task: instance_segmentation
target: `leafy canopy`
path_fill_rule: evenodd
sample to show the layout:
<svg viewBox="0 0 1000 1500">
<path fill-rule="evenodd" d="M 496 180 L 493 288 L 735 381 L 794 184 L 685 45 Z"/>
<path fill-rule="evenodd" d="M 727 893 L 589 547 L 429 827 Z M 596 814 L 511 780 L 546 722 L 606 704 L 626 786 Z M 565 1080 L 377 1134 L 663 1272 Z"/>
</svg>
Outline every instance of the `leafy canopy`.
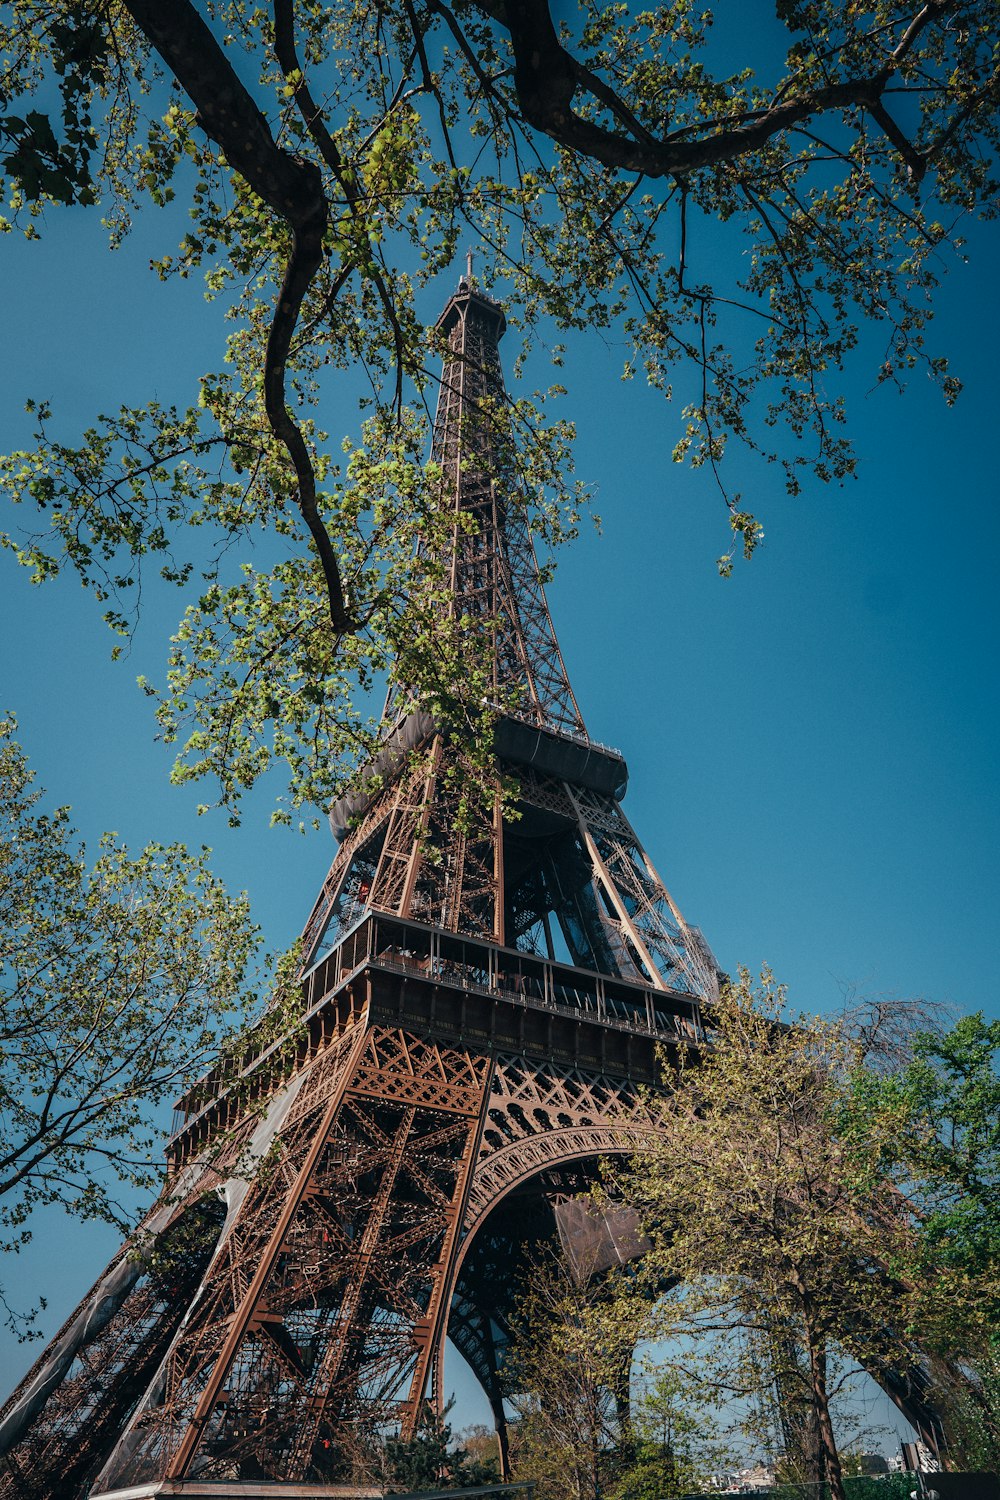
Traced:
<svg viewBox="0 0 1000 1500">
<path fill-rule="evenodd" d="M 182 845 L 150 845 L 134 856 L 107 834 L 91 864 L 71 827 L 67 807 L 45 814 L 9 717 L 0 725 L 0 1245 L 16 1251 L 31 1238 L 31 1216 L 36 1208 L 57 1203 L 82 1218 L 99 1218 L 130 1229 L 129 1189 L 158 1186 L 156 1162 L 161 1135 L 155 1107 L 171 1100 L 214 1060 L 225 1038 L 239 1034 L 256 1004 L 252 981 L 259 941 L 245 896 L 230 897 L 209 869 L 206 851 L 190 855 Z"/>
<path fill-rule="evenodd" d="M 672 1289 L 656 1308 L 661 1336 L 686 1341 L 714 1338 L 712 1359 L 701 1370 L 716 1390 L 766 1404 L 777 1380 L 785 1413 L 797 1414 L 804 1460 L 817 1463 L 836 1497 L 844 1495 L 832 1405 L 858 1365 L 884 1384 L 926 1390 L 933 1355 L 941 1373 L 961 1385 L 965 1363 L 983 1346 L 992 1320 L 989 1295 L 997 1269 L 956 1261 L 946 1241 L 937 1240 L 921 1213 L 936 1169 L 934 1155 L 906 1160 L 911 1186 L 917 1173 L 923 1190 L 906 1192 L 896 1157 L 878 1145 L 892 1140 L 900 1118 L 895 1093 L 923 1063 L 886 1072 L 880 1030 L 891 1030 L 892 1016 L 873 1027 L 862 1017 L 784 1019 L 785 993 L 766 970 L 757 986 L 745 971 L 724 989 L 713 1019 L 713 1041 L 700 1056 L 681 1057 L 671 1069 L 658 1136 L 625 1184 L 654 1242 L 638 1278 Z"/>
<path fill-rule="evenodd" d="M 669 396 L 676 380 L 687 394 L 674 456 L 716 471 L 733 527 L 722 570 L 762 535 L 756 509 L 723 486 L 721 460 L 733 439 L 777 465 L 792 492 L 807 473 L 838 480 L 853 468 L 835 377 L 867 322 L 886 332 L 877 379 L 898 380 L 922 366 L 953 399 L 957 383 L 924 342 L 934 289 L 970 215 L 995 213 L 998 2 L 781 0 L 775 11 L 741 12 L 739 36 L 687 1 L 653 9 L 583 0 L 556 22 L 549 4 L 510 0 L 271 0 L 12 0 L 1 38 L 0 157 L 10 195 L 7 225 L 37 236 L 56 204 L 101 205 L 115 243 L 146 202 L 188 210 L 187 229 L 155 264 L 162 278 L 204 275 L 209 309 L 228 330 L 217 364 L 184 410 L 134 394 L 71 439 L 40 400 L 35 445 L 0 464 L 6 489 L 27 517 L 5 541 L 38 580 L 71 568 L 97 596 L 113 629 L 129 632 L 145 567 L 183 589 L 187 606 L 157 698 L 162 731 L 179 745 L 178 776 L 210 779 L 235 817 L 241 794 L 275 762 L 286 767 L 291 805 L 326 801 L 373 739 L 366 693 L 389 675 L 427 700 L 446 724 L 482 718 L 475 660 L 490 622 L 450 622 L 440 566 L 451 536 L 433 471 L 420 475 L 440 351 L 423 325 L 424 289 L 471 241 L 483 276 L 527 339 L 573 329 L 616 330 L 627 344 L 626 368 Z M 496 416 L 521 441 L 523 496 L 545 547 L 574 532 L 581 496 L 572 483 L 569 424 L 547 415 L 556 384 Z M 326 434 L 331 371 L 366 373 L 365 411 L 337 413 L 334 440 Z"/>
<path fill-rule="evenodd" d="M 629 1271 L 618 1266 L 606 1275 L 580 1275 L 563 1255 L 543 1249 L 529 1263 L 514 1310 L 511 1341 L 501 1371 L 506 1398 L 517 1413 L 511 1436 L 515 1478 L 534 1481 L 541 1500 L 595 1500 L 605 1494 L 613 1500 L 665 1500 L 704 1488 L 731 1457 L 721 1435 L 721 1413 L 694 1381 L 656 1347 L 636 1354 L 653 1320 L 655 1299 L 636 1294 Z"/>
<path fill-rule="evenodd" d="M 514 1311 L 511 1342 L 500 1369 L 505 1396 L 518 1418 L 511 1434 L 514 1478 L 535 1483 L 543 1500 L 598 1500 L 621 1467 L 621 1450 L 626 1433 L 632 1356 L 647 1308 L 631 1303 L 618 1303 L 600 1278 L 575 1277 L 565 1259 L 552 1250 L 543 1250 L 528 1264 Z"/>
<path fill-rule="evenodd" d="M 387 1437 L 384 1444 L 385 1480 L 389 1493 L 446 1489 L 465 1489 L 499 1483 L 499 1473 L 496 1459 L 474 1456 L 454 1435 L 448 1418 L 453 1400 L 439 1416 L 428 1408 L 423 1413 L 412 1438 Z"/>
<path fill-rule="evenodd" d="M 975 1275 L 993 1276 L 997 1298 L 1000 1267 L 1000 1021 L 989 1022 L 981 1012 L 963 1017 L 946 1033 L 923 1032 L 915 1038 L 912 1061 L 889 1075 L 859 1071 L 844 1124 L 883 1171 L 890 1172 L 912 1199 L 923 1249 L 929 1257 Z M 871 1121 L 884 1121 L 884 1127 L 876 1136 Z M 1000 1322 L 1000 1299 L 995 1301 L 994 1318 Z"/>
</svg>

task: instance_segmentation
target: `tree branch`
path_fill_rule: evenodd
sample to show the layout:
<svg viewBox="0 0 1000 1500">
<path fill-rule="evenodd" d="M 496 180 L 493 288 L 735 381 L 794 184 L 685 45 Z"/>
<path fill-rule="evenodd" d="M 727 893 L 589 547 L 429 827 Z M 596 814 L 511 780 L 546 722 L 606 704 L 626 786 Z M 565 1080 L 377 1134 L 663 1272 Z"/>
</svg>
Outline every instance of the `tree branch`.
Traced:
<svg viewBox="0 0 1000 1500">
<path fill-rule="evenodd" d="M 872 74 L 826 84 L 775 104 L 744 123 L 724 123 L 713 134 L 694 141 L 680 140 L 680 133 L 656 139 L 635 118 L 613 91 L 574 58 L 560 42 L 548 5 L 535 0 L 476 0 L 478 8 L 507 30 L 515 58 L 515 86 L 524 119 L 562 145 L 614 169 L 640 172 L 651 177 L 675 176 L 735 159 L 762 147 L 769 139 L 815 114 L 856 105 L 871 110 L 877 106 L 890 78 L 907 56 L 920 32 L 948 9 L 944 0 L 929 0 L 917 13 L 882 66 Z M 581 117 L 572 108 L 573 94 L 583 86 L 631 130 L 630 136 Z M 912 170 L 919 155 L 892 122 L 891 139 Z"/>
<path fill-rule="evenodd" d="M 331 623 L 338 632 L 351 629 L 337 557 L 318 510 L 314 472 L 303 435 L 286 408 L 285 369 L 291 341 L 304 298 L 323 260 L 323 240 L 328 220 L 328 206 L 319 166 L 285 152 L 275 143 L 267 121 L 235 73 L 210 30 L 189 0 L 124 0 L 127 10 L 196 106 L 199 126 L 223 149 L 228 162 L 292 230 L 293 241 L 270 330 L 265 354 L 264 399 L 269 425 L 290 456 L 298 484 L 297 503 L 316 546 L 325 577 Z"/>
</svg>

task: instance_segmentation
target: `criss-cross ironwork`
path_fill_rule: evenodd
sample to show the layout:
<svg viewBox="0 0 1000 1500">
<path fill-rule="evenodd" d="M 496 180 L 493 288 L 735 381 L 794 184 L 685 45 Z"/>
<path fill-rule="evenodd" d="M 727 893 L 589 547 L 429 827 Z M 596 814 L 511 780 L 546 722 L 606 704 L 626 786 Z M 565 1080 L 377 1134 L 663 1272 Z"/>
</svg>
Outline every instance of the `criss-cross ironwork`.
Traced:
<svg viewBox="0 0 1000 1500">
<path fill-rule="evenodd" d="M 248 1033 L 245 1044 L 180 1100 L 164 1193 L 140 1229 L 0 1411 L 0 1500 L 76 1500 L 127 1493 L 242 1494 L 322 1495 L 336 1482 L 379 1485 L 379 1436 L 392 1426 L 412 1434 L 425 1400 L 443 1402 L 442 1358 L 449 1327 L 490 1397 L 506 1454 L 499 1366 L 523 1244 L 555 1231 L 553 1205 L 588 1185 L 600 1157 L 631 1154 L 656 1132 L 655 1108 L 640 1085 L 657 1083 L 656 1053 L 700 1044 L 703 1006 L 717 995 L 716 965 L 700 932 L 686 923 L 621 807 L 628 776 L 622 755 L 589 739 L 556 641 L 533 549 L 529 510 L 518 490 L 498 347 L 505 326 L 502 308 L 466 280 L 438 320 L 447 347 L 432 449 L 443 507 L 452 515 L 446 615 L 482 624 L 495 700 L 496 791 L 460 813 L 463 745 L 416 702 L 399 696 L 388 704 L 377 783 L 366 775 L 331 815 L 341 845 L 304 930 L 300 1023 L 283 1041 Z"/>
</svg>

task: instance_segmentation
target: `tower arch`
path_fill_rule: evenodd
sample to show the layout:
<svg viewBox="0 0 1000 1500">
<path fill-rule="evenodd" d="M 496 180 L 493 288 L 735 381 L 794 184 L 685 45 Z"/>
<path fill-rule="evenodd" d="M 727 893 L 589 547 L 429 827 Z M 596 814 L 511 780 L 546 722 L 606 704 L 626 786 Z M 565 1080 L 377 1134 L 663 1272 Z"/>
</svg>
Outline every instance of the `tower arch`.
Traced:
<svg viewBox="0 0 1000 1500">
<path fill-rule="evenodd" d="M 655 1136 L 655 1110 L 638 1081 L 585 1067 L 544 1063 L 508 1052 L 495 1057 L 485 1116 L 465 1214 L 457 1267 L 483 1220 L 508 1194 L 537 1175 L 584 1160 L 633 1155 Z"/>
<path fill-rule="evenodd" d="M 365 1452 L 357 1434 L 395 1424 L 411 1435 L 430 1387 L 438 1399 L 445 1330 L 486 1326 L 472 1271 L 513 1213 L 583 1182 L 601 1156 L 633 1153 L 655 1130 L 654 1109 L 640 1085 L 658 1086 L 657 1049 L 675 1055 L 704 1041 L 703 1011 L 718 995 L 718 970 L 702 934 L 683 917 L 621 807 L 629 779 L 623 755 L 589 737 L 558 646 L 534 552 L 530 514 L 497 416 L 507 408 L 498 348 L 505 324 L 501 307 L 469 278 L 438 319 L 446 350 L 432 448 L 447 542 L 441 628 L 469 619 L 482 626 L 486 670 L 496 694 L 490 795 L 463 797 L 463 742 L 401 683 L 387 701 L 379 753 L 330 815 L 340 846 L 304 929 L 299 1019 L 282 1040 L 252 1032 L 180 1101 L 162 1207 L 188 1171 L 209 1181 L 234 1139 L 251 1139 L 262 1118 L 274 1125 L 263 1157 L 228 1195 L 223 1232 L 192 1287 L 178 1285 L 155 1342 L 138 1334 L 145 1393 L 101 1422 L 89 1421 L 72 1380 L 56 1378 L 0 1453 L 0 1500 L 82 1500 L 90 1479 L 67 1486 L 66 1472 L 94 1475 L 92 1500 L 162 1483 L 178 1496 L 216 1482 L 234 1496 L 291 1483 L 299 1495 L 344 1479 L 364 1482 Z M 84 1338 L 97 1390 L 118 1356 Z M 46 1351 L 7 1406 L 18 1410 L 53 1351 Z"/>
</svg>

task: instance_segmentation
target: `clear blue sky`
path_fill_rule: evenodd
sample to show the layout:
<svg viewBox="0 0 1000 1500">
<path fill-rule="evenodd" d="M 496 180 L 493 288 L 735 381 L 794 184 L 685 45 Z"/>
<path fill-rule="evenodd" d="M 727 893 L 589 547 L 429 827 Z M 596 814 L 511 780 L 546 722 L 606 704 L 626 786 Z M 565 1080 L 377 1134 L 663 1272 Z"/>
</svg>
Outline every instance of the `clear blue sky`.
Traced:
<svg viewBox="0 0 1000 1500">
<path fill-rule="evenodd" d="M 998 727 L 995 352 L 1000 331 L 990 241 L 983 234 L 941 295 L 934 337 L 951 355 L 967 389 L 952 412 L 920 376 L 904 396 L 872 387 L 880 336 L 865 341 L 844 381 L 861 464 L 859 479 L 838 490 L 811 485 L 797 502 L 759 489 L 747 501 L 763 515 L 767 540 L 754 560 L 723 582 L 713 564 L 729 538 L 723 509 L 708 479 L 669 462 L 681 419 L 638 383 L 619 382 L 620 354 L 591 337 L 571 340 L 563 378 L 570 391 L 564 410 L 579 423 L 578 474 L 595 486 L 604 535 L 589 532 L 564 556 L 549 598 L 571 677 L 592 735 L 624 750 L 632 773 L 626 809 L 687 918 L 701 925 L 723 966 L 771 964 L 797 1008 L 818 1011 L 840 1006 L 844 991 L 915 996 L 1000 1015 L 994 979 L 1000 834 L 995 776 Z M 97 608 L 70 577 L 35 591 L 7 557 L 0 557 L 3 674 L 0 704 L 18 712 L 23 742 L 52 801 L 69 802 L 88 841 L 111 828 L 132 844 L 179 838 L 215 846 L 215 866 L 234 889 L 247 888 L 271 946 L 281 948 L 298 934 L 333 852 L 329 836 L 268 829 L 265 797 L 234 832 L 220 815 L 196 818 L 201 791 L 168 786 L 169 752 L 154 743 L 151 710 L 134 685 L 137 673 L 162 676 L 166 636 L 180 614 L 177 596 L 155 592 L 131 657 L 115 666 Z M 189 401 L 193 376 L 217 365 L 222 313 L 205 306 L 197 284 L 161 286 L 145 269 L 150 255 L 172 247 L 177 229 L 153 213 L 122 252 L 110 256 L 97 219 L 77 212 L 56 216 L 40 245 L 3 241 L 6 355 L 0 374 L 0 443 L 7 449 L 27 438 L 24 398 L 51 397 L 66 438 L 120 399 Z M 50 1216 L 7 1280 L 17 1298 L 49 1297 L 45 1327 L 55 1329 L 115 1247 L 106 1231 Z M 8 1342 L 0 1351 L 0 1383 L 6 1388 L 31 1356 Z M 348 392 L 326 419 L 333 434 L 356 428 Z M 421 309 L 432 322 L 451 287 L 442 283 Z"/>
</svg>

